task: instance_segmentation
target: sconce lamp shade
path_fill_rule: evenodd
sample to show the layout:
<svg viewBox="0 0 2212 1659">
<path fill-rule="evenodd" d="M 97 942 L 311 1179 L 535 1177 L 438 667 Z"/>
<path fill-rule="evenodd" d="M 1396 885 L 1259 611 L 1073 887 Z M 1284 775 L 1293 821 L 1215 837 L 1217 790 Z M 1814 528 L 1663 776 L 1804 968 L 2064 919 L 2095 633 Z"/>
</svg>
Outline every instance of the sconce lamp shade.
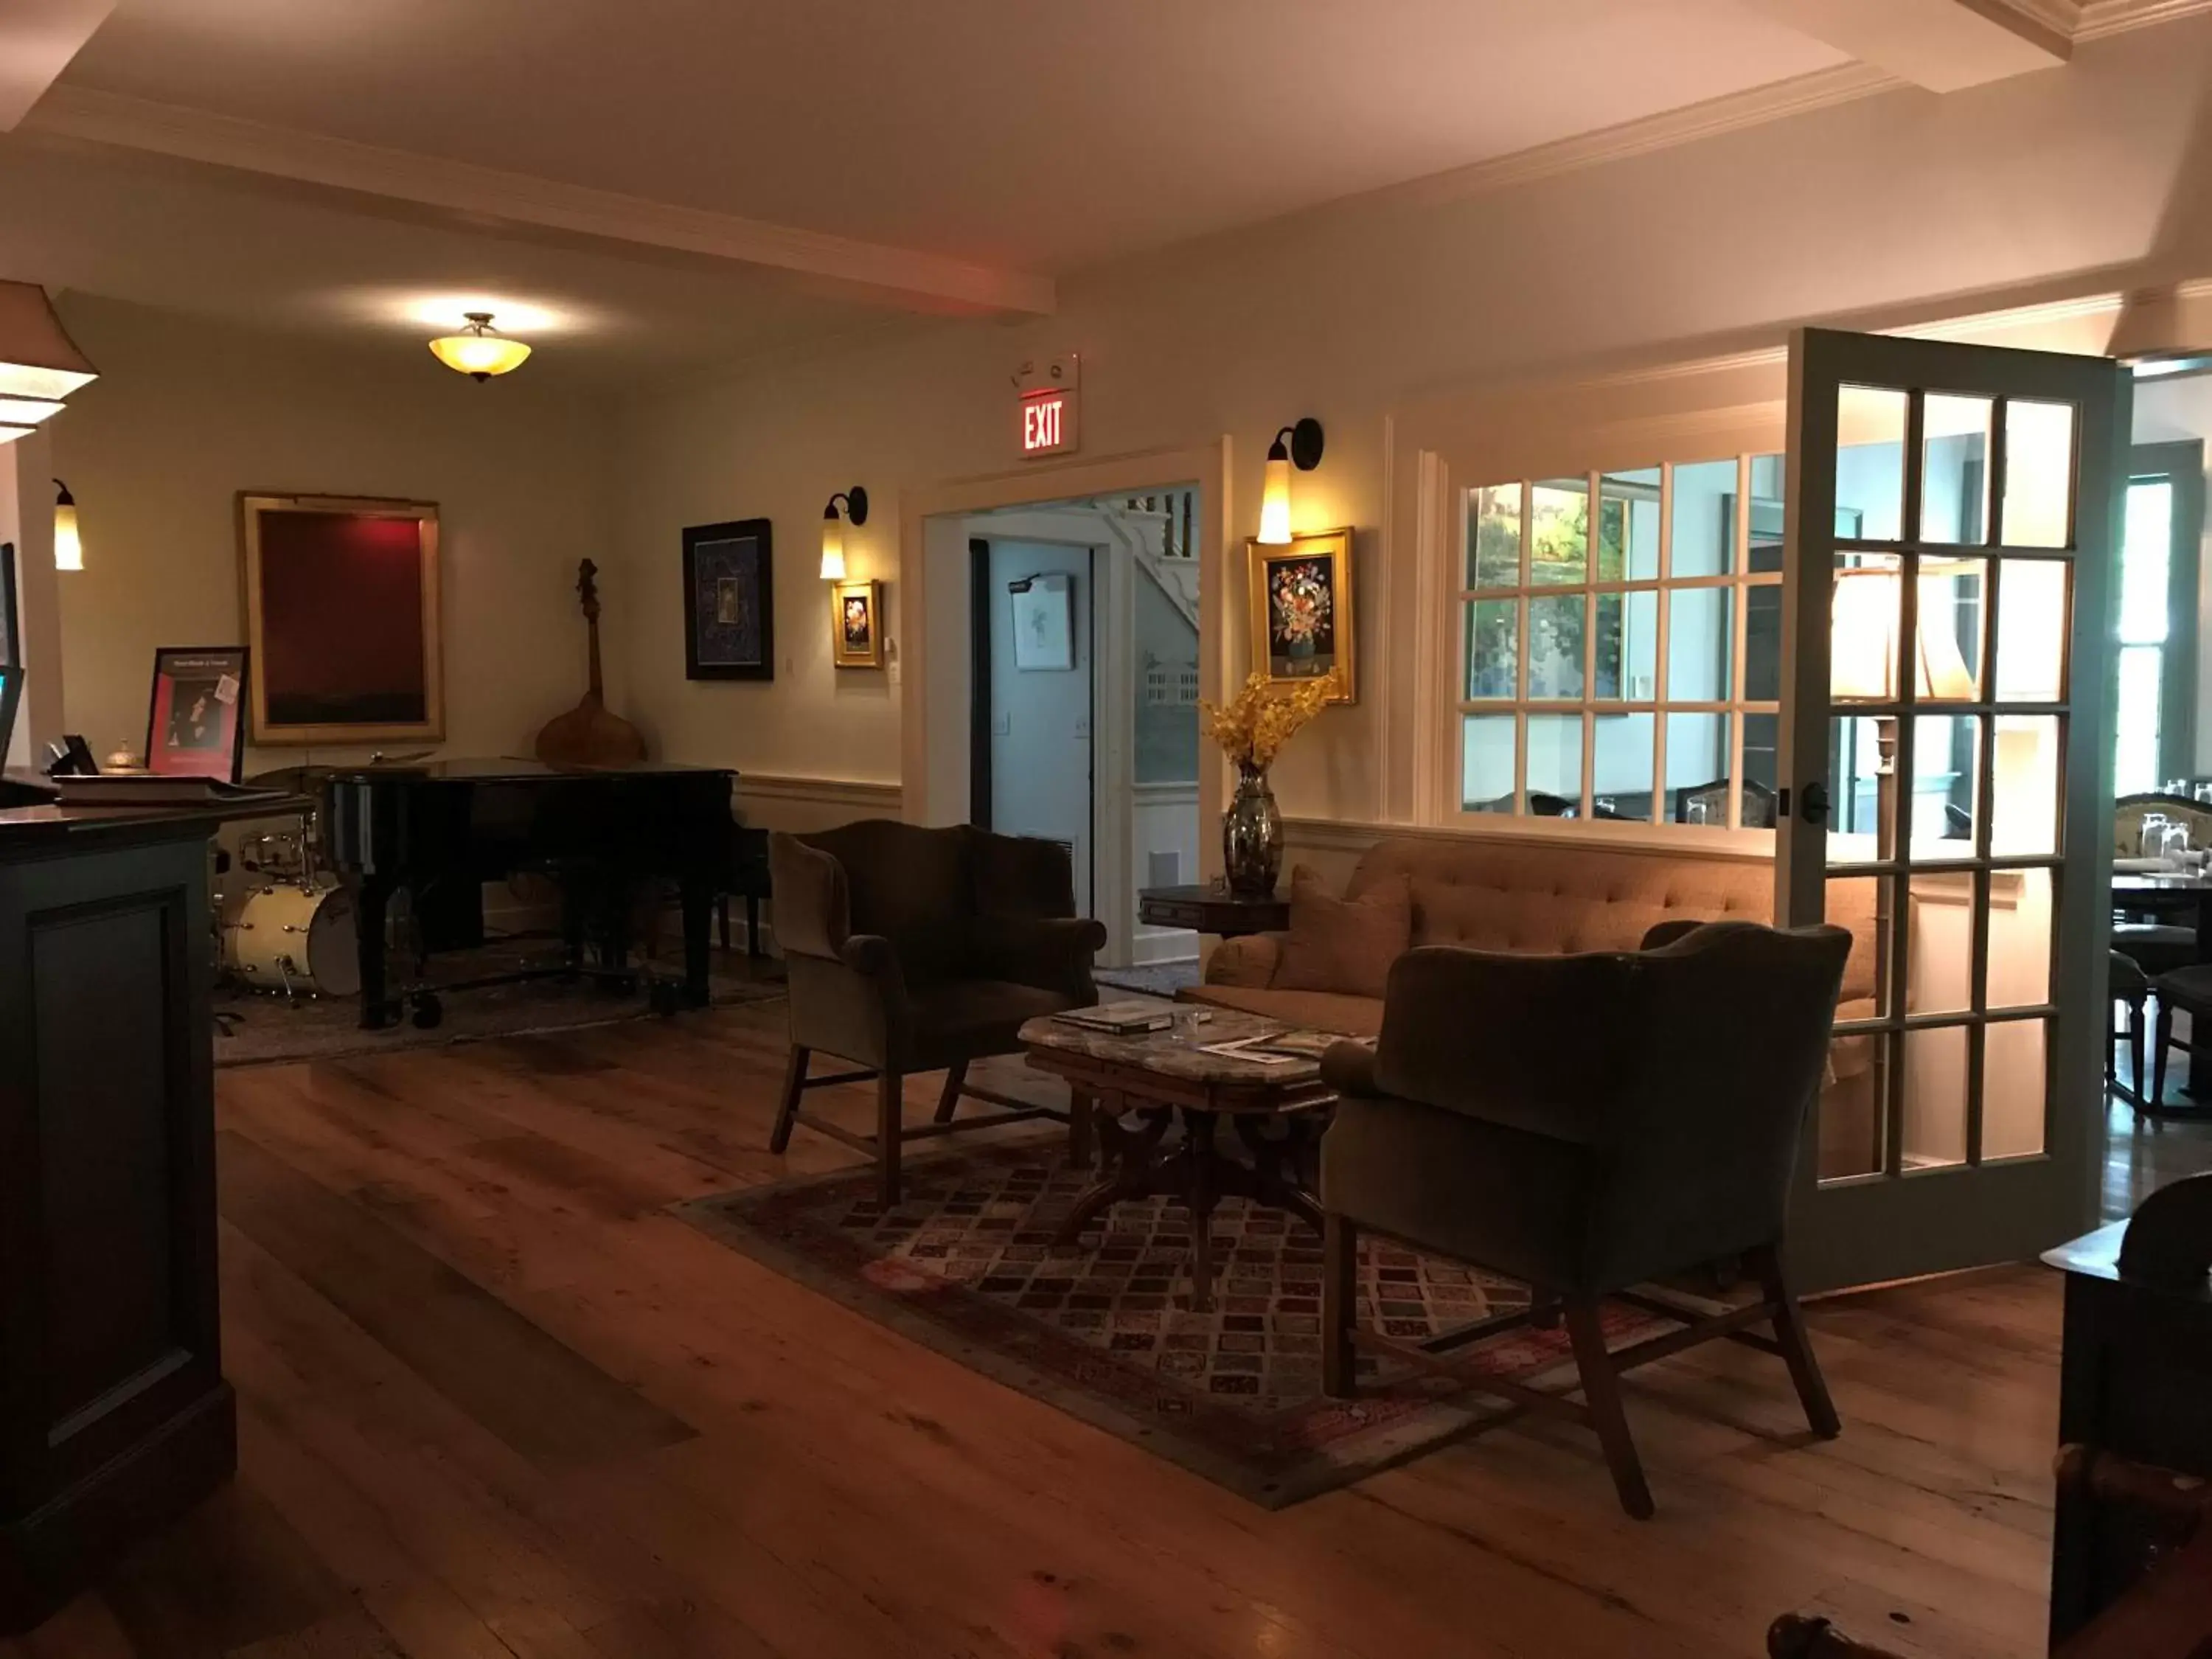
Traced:
<svg viewBox="0 0 2212 1659">
<path fill-rule="evenodd" d="M 1310 471 L 1319 465 L 1324 448 L 1324 432 L 1318 420 L 1306 416 L 1292 425 L 1280 428 L 1268 450 L 1265 464 L 1260 525 L 1256 540 L 1263 545 L 1286 545 L 1291 541 L 1291 482 L 1292 471 Z"/>
<path fill-rule="evenodd" d="M 430 340 L 428 347 L 441 362 L 481 383 L 514 370 L 531 356 L 532 348 L 523 342 L 497 334 L 491 327 L 493 313 L 474 312 L 465 313 L 466 326 L 461 332 Z"/>
<path fill-rule="evenodd" d="M 868 519 L 869 500 L 866 488 L 857 485 L 831 495 L 823 514 L 822 557 L 818 574 L 823 580 L 845 580 L 848 574 L 844 539 L 844 526 L 847 520 L 854 527 L 863 526 Z"/>
<path fill-rule="evenodd" d="M 1838 572 L 1832 608 L 1830 696 L 1836 702 L 1893 702 L 1902 696 L 1897 679 L 1899 574 L 1892 568 L 1869 567 Z M 1976 696 L 1976 682 L 1961 653 L 1952 623 L 1955 614 L 1948 578 L 1956 572 L 1923 567 L 1914 663 L 1916 698 L 1923 702 L 1969 702 Z"/>
<path fill-rule="evenodd" d="M 54 564 L 58 570 L 81 571 L 84 566 L 76 505 L 66 485 L 57 478 L 58 495 L 54 519 Z"/>
<path fill-rule="evenodd" d="M 54 404 L 95 379 L 97 372 L 70 338 L 41 286 L 31 283 L 0 282 L 0 398 L 38 400 L 51 415 Z M 43 415 L 25 422 L 19 414 L 0 416 L 10 424 L 32 424 Z"/>
</svg>

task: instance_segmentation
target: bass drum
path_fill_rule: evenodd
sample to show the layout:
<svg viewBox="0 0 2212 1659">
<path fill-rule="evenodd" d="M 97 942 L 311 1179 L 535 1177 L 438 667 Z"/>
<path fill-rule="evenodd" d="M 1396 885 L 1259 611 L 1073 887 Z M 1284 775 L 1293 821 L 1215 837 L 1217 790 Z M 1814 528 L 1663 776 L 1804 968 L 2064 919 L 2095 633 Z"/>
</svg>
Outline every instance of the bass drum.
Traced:
<svg viewBox="0 0 2212 1659">
<path fill-rule="evenodd" d="M 253 887 L 227 905 L 222 925 L 222 968 L 250 988 L 277 992 L 305 992 L 324 996 L 351 996 L 360 990 L 354 895 L 344 887 L 331 883 L 311 886 L 286 883 Z"/>
</svg>

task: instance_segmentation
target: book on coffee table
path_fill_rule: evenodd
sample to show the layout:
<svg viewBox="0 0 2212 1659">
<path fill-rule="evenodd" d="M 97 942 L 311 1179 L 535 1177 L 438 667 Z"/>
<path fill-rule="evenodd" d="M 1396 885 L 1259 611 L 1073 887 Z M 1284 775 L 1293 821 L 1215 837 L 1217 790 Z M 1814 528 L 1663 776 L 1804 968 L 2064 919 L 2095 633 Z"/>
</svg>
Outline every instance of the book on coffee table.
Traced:
<svg viewBox="0 0 2212 1659">
<path fill-rule="evenodd" d="M 1114 1036 L 1141 1035 L 1170 1029 L 1175 1022 L 1171 1006 L 1153 1001 L 1124 1000 L 1066 1012 L 1052 1016 L 1057 1022 Z"/>
</svg>

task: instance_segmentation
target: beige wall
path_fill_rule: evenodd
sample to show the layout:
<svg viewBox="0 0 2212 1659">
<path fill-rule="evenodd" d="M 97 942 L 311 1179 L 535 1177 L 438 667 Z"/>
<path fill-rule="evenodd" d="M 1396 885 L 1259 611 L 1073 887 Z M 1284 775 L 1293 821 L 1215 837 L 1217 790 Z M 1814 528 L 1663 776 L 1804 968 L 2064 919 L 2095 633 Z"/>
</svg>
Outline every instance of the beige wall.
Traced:
<svg viewBox="0 0 2212 1659">
<path fill-rule="evenodd" d="M 604 410 L 519 380 L 478 386 L 439 367 L 428 353 L 333 352 L 75 295 L 61 307 L 73 335 L 102 373 L 52 423 L 52 463 L 79 501 L 87 568 L 58 577 L 66 722 L 104 756 L 119 743 L 143 747 L 153 651 L 161 645 L 226 644 L 244 639 L 234 496 L 242 489 L 409 497 L 441 506 L 448 754 L 526 753 L 538 725 L 573 704 L 584 687 L 584 642 L 573 588 L 577 560 L 606 557 L 611 491 Z M 294 764 L 300 750 L 250 751 L 246 768 Z M 603 577 L 610 613 L 619 617 L 627 602 L 618 571 Z"/>
<path fill-rule="evenodd" d="M 1470 398 L 1525 376 L 1772 343 L 1799 319 L 1899 321 L 2212 269 L 2212 217 L 2188 209 L 2212 196 L 2212 16 L 2086 44 L 2071 67 L 1947 97 L 1903 90 L 1571 173 L 1471 195 L 1436 185 L 1224 237 L 1064 282 L 1060 315 L 1020 325 L 936 324 L 893 331 L 744 376 L 634 401 L 622 419 L 620 544 L 637 587 L 628 638 L 635 708 L 674 757 L 788 774 L 895 781 L 900 769 L 896 675 L 833 674 L 814 560 L 820 510 L 830 493 L 859 482 L 876 494 L 876 519 L 854 542 L 854 573 L 889 580 L 896 639 L 899 494 L 1013 468 L 1009 376 L 1030 356 L 1083 353 L 1083 459 L 1233 436 L 1232 523 L 1241 537 L 1256 523 L 1259 464 L 1274 428 L 1305 413 L 1326 422 L 1329 452 L 1320 472 L 1299 479 L 1297 514 L 1303 526 L 1358 526 L 1363 698 L 1358 708 L 1331 712 L 1277 768 L 1285 811 L 1320 818 L 1383 816 L 1382 702 L 1411 676 L 1406 559 L 1390 559 L 1400 605 L 1377 602 L 1392 490 L 1385 422 L 1401 407 L 1457 387 Z M 778 677 L 774 685 L 693 684 L 683 680 L 678 532 L 687 522 L 770 516 L 778 532 Z"/>
</svg>

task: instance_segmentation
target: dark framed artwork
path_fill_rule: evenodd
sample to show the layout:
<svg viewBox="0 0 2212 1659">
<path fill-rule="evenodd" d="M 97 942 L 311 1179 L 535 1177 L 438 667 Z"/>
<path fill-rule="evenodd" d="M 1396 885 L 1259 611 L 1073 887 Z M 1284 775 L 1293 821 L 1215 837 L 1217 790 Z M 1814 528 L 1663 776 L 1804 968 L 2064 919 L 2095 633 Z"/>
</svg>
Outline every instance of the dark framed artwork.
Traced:
<svg viewBox="0 0 2212 1659">
<path fill-rule="evenodd" d="M 775 672 L 772 543 L 771 523 L 764 518 L 684 528 L 682 539 L 687 678 L 773 680 Z"/>
<path fill-rule="evenodd" d="M 19 612 L 16 584 L 15 546 L 12 542 L 0 542 L 0 665 L 16 665 L 21 661 Z"/>
<path fill-rule="evenodd" d="M 885 663 L 881 583 L 872 580 L 853 580 L 831 584 L 830 597 L 833 665 L 837 668 L 882 668 Z"/>
<path fill-rule="evenodd" d="M 398 500 L 245 493 L 240 499 L 247 641 L 257 672 L 250 685 L 251 738 L 266 744 L 444 740 L 438 508 L 434 504 Z"/>
<path fill-rule="evenodd" d="M 237 783 L 242 776 L 245 721 L 249 682 L 247 647 L 159 648 L 155 651 L 145 753 L 147 770 L 160 775 L 202 777 Z"/>
<path fill-rule="evenodd" d="M 1355 655 L 1351 529 L 1344 528 L 1296 537 L 1288 544 L 1248 544 L 1248 575 L 1251 622 L 1250 646 L 1255 667 L 1272 683 L 1294 684 L 1335 672 L 1338 681 L 1330 702 L 1348 703 L 1356 701 Z"/>
</svg>

